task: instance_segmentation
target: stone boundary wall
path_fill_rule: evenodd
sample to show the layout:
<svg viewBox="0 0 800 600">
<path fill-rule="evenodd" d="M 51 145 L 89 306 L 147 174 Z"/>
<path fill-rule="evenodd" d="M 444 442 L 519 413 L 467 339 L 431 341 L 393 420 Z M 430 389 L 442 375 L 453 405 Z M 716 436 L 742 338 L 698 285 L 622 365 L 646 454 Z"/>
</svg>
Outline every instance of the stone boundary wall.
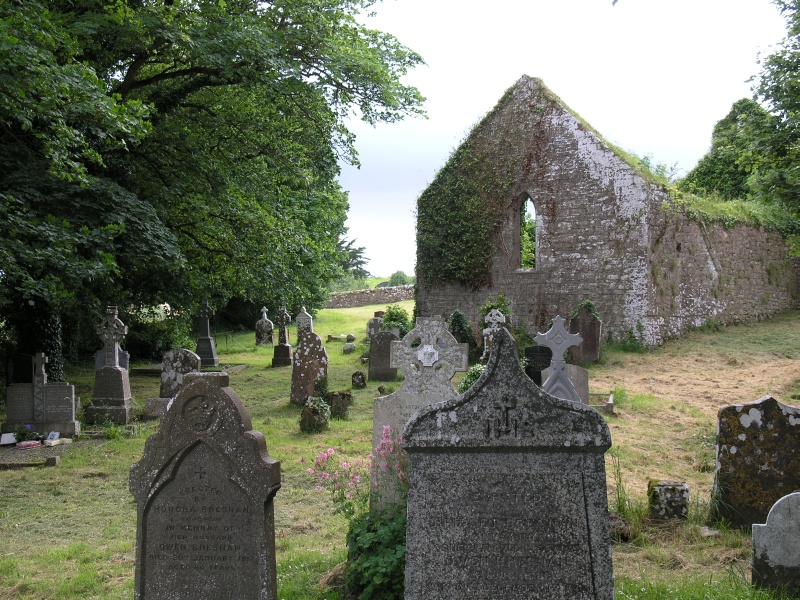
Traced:
<svg viewBox="0 0 800 600">
<path fill-rule="evenodd" d="M 402 286 L 388 287 L 332 293 L 330 299 L 325 306 L 325 308 L 351 308 L 372 305 L 389 304 L 407 300 L 412 300 L 414 297 L 414 285 L 406 285 Z"/>
</svg>

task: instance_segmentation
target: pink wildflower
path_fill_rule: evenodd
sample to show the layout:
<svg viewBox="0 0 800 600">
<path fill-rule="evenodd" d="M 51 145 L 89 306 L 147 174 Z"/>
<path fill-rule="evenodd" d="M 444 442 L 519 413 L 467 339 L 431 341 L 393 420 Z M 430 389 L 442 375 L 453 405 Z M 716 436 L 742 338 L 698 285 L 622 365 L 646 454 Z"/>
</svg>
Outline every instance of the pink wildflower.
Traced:
<svg viewBox="0 0 800 600">
<path fill-rule="evenodd" d="M 306 469 L 306 472 L 313 475 L 315 472 L 313 468 L 310 467 Z"/>
<path fill-rule="evenodd" d="M 351 466 L 348 462 L 347 463 L 346 461 L 342 463 L 341 466 L 344 469 L 349 470 Z"/>
<path fill-rule="evenodd" d="M 330 477 L 329 473 L 325 472 L 322 472 L 319 474 L 321 478 L 325 479 L 329 479 Z"/>
<path fill-rule="evenodd" d="M 319 485 L 316 485 L 314 489 L 316 490 L 314 491 L 322 491 L 324 489 L 323 486 Z"/>
<path fill-rule="evenodd" d="M 352 492 L 348 492 L 346 495 L 347 500 L 352 499 L 353 495 L 353 493 Z"/>
<path fill-rule="evenodd" d="M 334 455 L 335 453 L 334 449 L 329 447 L 326 453 L 328 457 L 330 457 Z"/>
</svg>

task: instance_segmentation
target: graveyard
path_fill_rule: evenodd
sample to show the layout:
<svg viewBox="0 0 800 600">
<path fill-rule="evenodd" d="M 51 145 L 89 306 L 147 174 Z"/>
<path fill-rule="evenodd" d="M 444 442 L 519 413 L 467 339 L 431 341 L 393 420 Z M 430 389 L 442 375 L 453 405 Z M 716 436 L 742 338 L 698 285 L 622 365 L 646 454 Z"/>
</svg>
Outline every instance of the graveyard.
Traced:
<svg viewBox="0 0 800 600">
<path fill-rule="evenodd" d="M 749 587 L 752 552 L 751 529 L 732 527 L 710 519 L 718 410 L 725 405 L 748 403 L 768 395 L 794 408 L 800 406 L 800 311 L 791 311 L 761 322 L 724 327 L 706 326 L 649 351 L 619 342 L 602 346 L 600 361 L 587 366 L 590 393 L 614 395 L 614 414 L 601 416 L 586 406 L 581 413 L 610 434 L 610 447 L 604 456 L 611 535 L 614 586 L 617 598 L 780 599 L 782 595 Z M 80 432 L 69 446 L 29 450 L 0 448 L 0 539 L 0 598 L 133 598 L 137 559 L 137 501 L 128 489 L 132 464 L 150 461 L 155 450 L 145 450 L 146 440 L 158 432 L 159 420 L 142 420 L 148 400 L 161 396 L 159 371 L 131 356 L 129 371 L 132 423 L 86 422 L 79 410 Z M 301 433 L 299 423 L 302 408 L 291 400 L 293 368 L 274 364 L 274 345 L 256 343 L 256 331 L 201 333 L 214 349 L 218 362 L 209 372 L 227 371 L 226 382 L 249 414 L 252 430 L 262 433 L 270 459 L 280 462 L 280 477 L 268 486 L 273 501 L 277 597 L 283 599 L 346 599 L 338 586 L 346 553 L 347 518 L 337 513 L 328 489 L 316 490 L 320 481 L 306 470 L 322 452 L 333 455 L 335 464 L 366 464 L 374 445 L 373 414 L 389 395 L 402 396 L 402 374 L 388 382 L 370 378 L 363 390 L 353 386 L 353 373 L 370 369 L 360 358 L 368 354 L 365 326 L 381 305 L 318 311 L 313 320 L 313 335 L 302 318 L 300 335 L 325 341 L 328 391 L 350 391 L 353 399 L 346 419 L 332 419 L 328 428 L 318 433 Z M 686 520 L 657 521 L 647 515 L 647 488 L 651 479 L 687 483 L 690 498 Z M 95 365 L 71 366 L 65 375 L 86 408 L 95 390 Z M 294 316 L 285 339 L 274 339 L 297 350 L 298 325 Z M 413 460 L 425 463 L 426 432 L 415 438 Z M 498 420 L 491 434 L 502 441 L 512 428 L 507 420 Z M 19 466 L 49 456 L 59 457 L 56 466 Z M 466 366 L 452 359 L 453 384 L 461 381 Z M 507 565 L 496 575 L 513 585 L 515 566 Z M 140 498 L 148 482 L 143 465 L 136 472 Z M 355 334 L 355 352 L 343 353 L 347 334 Z M 446 337 L 434 320 L 423 325 L 441 339 Z M 572 458 L 554 454 L 554 469 L 570 463 Z M 563 518 L 555 506 L 542 517 Z M 411 314 L 413 301 L 399 303 Z M 201 452 L 189 461 L 207 462 Z M 369 482 L 369 469 L 362 466 L 363 479 Z M 458 398 L 442 392 L 456 406 Z M 409 346 L 398 356 L 416 351 Z M 434 364 L 426 354 L 422 364 Z M 589 527 L 599 519 L 589 516 Z M 608 591 L 610 581 L 598 586 Z"/>
</svg>

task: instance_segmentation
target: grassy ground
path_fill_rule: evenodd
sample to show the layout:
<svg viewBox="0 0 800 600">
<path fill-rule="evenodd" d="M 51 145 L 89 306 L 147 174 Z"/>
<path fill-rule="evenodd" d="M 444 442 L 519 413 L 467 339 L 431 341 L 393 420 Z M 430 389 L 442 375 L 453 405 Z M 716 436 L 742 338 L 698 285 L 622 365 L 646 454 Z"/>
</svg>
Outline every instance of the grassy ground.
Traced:
<svg viewBox="0 0 800 600">
<path fill-rule="evenodd" d="M 770 391 L 783 402 L 800 393 L 800 313 L 795 312 L 758 324 L 694 333 L 652 352 L 631 354 L 605 347 L 602 363 L 589 368 L 592 391 L 617 391 L 618 415 L 609 419 L 614 445 L 607 462 L 610 509 L 624 513 L 633 525 L 631 540 L 613 545 L 618 599 L 770 599 L 775 597 L 749 588 L 750 534 L 723 529 L 717 537 L 703 536 L 713 464 L 714 417 L 721 404 L 754 400 Z M 140 458 L 146 437 L 155 431 L 156 423 L 133 428 L 130 438 L 112 427 L 109 439 L 80 441 L 64 455 L 60 466 L 1 472 L 0 478 L 0 600 L 15 598 L 132 598 L 135 543 L 135 505 L 128 489 L 128 467 Z M 316 491 L 300 460 L 332 446 L 339 455 L 363 459 L 370 450 L 372 402 L 379 395 L 376 383 L 369 383 L 365 390 L 353 390 L 354 402 L 349 420 L 332 422 L 330 430 L 313 436 L 299 433 L 299 408 L 289 405 L 290 369 L 271 368 L 272 348 L 254 348 L 254 333 L 244 332 L 216 342 L 223 365 L 248 364 L 248 368 L 231 376 L 231 384 L 250 412 L 254 428 L 264 433 L 271 456 L 282 463 L 283 486 L 274 502 L 280 599 L 336 600 L 339 596 L 318 586 L 322 575 L 344 560 L 346 523 L 342 515 L 334 515 L 329 495 Z M 684 524 L 654 525 L 643 518 L 646 482 L 651 476 L 688 481 L 694 497 L 690 519 Z M 314 327 L 324 340 L 328 334 L 354 333 L 363 342 L 366 322 L 380 306 L 320 311 Z M 330 343 L 329 390 L 349 389 L 352 372 L 362 369 L 358 353 L 343 356 L 340 343 Z M 131 388 L 138 408 L 158 393 L 159 377 L 139 375 L 132 372 Z M 70 370 L 68 378 L 86 403 L 92 394 L 93 372 L 87 368 Z"/>
</svg>

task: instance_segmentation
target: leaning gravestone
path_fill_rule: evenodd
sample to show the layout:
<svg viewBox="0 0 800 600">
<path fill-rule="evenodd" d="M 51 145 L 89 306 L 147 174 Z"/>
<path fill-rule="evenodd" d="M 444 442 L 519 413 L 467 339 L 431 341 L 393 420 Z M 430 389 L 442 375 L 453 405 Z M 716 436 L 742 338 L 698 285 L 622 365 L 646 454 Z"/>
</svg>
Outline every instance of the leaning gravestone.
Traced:
<svg viewBox="0 0 800 600">
<path fill-rule="evenodd" d="M 319 335 L 308 330 L 303 330 L 298 335 L 298 340 L 293 359 L 292 379 L 290 399 L 292 403 L 300 406 L 304 405 L 308 397 L 317 395 L 315 391 L 317 382 L 328 377 L 328 355 Z"/>
<path fill-rule="evenodd" d="M 273 343 L 273 338 L 274 324 L 267 317 L 267 313 L 268 311 L 266 307 L 262 307 L 261 311 L 262 313 L 262 318 L 257 322 L 255 327 L 256 341 L 257 346 Z"/>
<path fill-rule="evenodd" d="M 582 341 L 580 335 L 568 333 L 564 325 L 564 319 L 557 315 L 550 330 L 545 333 L 537 333 L 535 340 L 537 344 L 549 347 L 553 353 L 549 373 L 541 387 L 546 392 L 559 398 L 579 402 L 583 401 L 575 388 L 567 372 L 567 365 L 564 359 L 564 352 L 571 346 L 579 345 Z M 586 393 L 588 402 L 588 374 Z"/>
<path fill-rule="evenodd" d="M 390 427 L 389 436 L 393 440 L 400 436 L 409 418 L 414 412 L 431 404 L 456 398 L 458 395 L 450 382 L 456 371 L 467 371 L 468 343 L 459 344 L 445 327 L 444 321 L 439 315 L 429 318 L 419 317 L 416 322 L 416 327 L 401 340 L 391 342 L 390 367 L 401 369 L 404 376 L 403 384 L 398 390 L 387 396 L 377 398 L 374 402 L 372 444 L 373 449 L 378 447 L 383 437 L 384 427 Z M 379 469 L 373 471 L 373 508 L 383 508 L 400 500 L 390 475 Z"/>
<path fill-rule="evenodd" d="M 214 340 L 210 332 L 210 318 L 214 315 L 214 311 L 210 306 L 208 300 L 203 300 L 201 308 L 198 314 L 199 318 L 199 327 L 200 333 L 197 343 L 197 354 L 201 357 L 202 367 L 213 367 L 219 365 L 219 359 L 217 355 Z"/>
<path fill-rule="evenodd" d="M 405 598 L 413 600 L 479 598 L 513 600 L 612 600 L 614 595 L 603 453 L 611 446 L 610 430 L 601 416 L 589 406 L 556 398 L 542 391 L 520 369 L 514 338 L 504 328 L 494 334 L 492 353 L 484 373 L 463 396 L 417 411 L 405 428 L 402 442 L 410 458 Z"/>
<path fill-rule="evenodd" d="M 80 425 L 75 416 L 77 402 L 73 385 L 63 382 L 48 383 L 45 368 L 48 358 L 42 353 L 36 353 L 32 359 L 32 383 L 17 383 L 6 387 L 6 421 L 0 429 L 1 433 L 12 433 L 21 425 L 30 425 L 38 431 L 45 432 L 56 431 L 66 438 L 80 433 Z"/>
<path fill-rule="evenodd" d="M 145 409 L 145 418 L 162 418 L 170 401 L 181 389 L 184 379 L 187 374 L 201 371 L 201 358 L 195 353 L 183 348 L 176 348 L 166 352 L 163 357 L 159 398 L 148 398 Z"/>
<path fill-rule="evenodd" d="M 370 344 L 368 377 L 370 381 L 393 381 L 397 376 L 397 368 L 390 367 L 391 343 L 399 339 L 394 333 L 386 331 L 382 331 L 373 336 Z"/>
<path fill-rule="evenodd" d="M 602 330 L 602 322 L 590 308 L 584 305 L 580 308 L 575 316 L 570 319 L 569 328 L 570 333 L 577 334 L 582 338 L 582 342 L 572 349 L 572 360 L 581 363 L 589 363 L 599 361 Z"/>
<path fill-rule="evenodd" d="M 95 377 L 93 397 L 90 403 L 85 408 L 84 413 L 87 423 L 94 424 L 102 423 L 106 421 L 117 424 L 128 424 L 132 418 L 131 394 L 128 371 L 119 366 L 117 347 L 127 333 L 127 328 L 118 317 L 117 306 L 108 306 L 105 321 L 96 330 L 103 343 L 106 357 L 104 367 L 95 371 Z"/>
<path fill-rule="evenodd" d="M 288 334 L 287 327 L 291 321 L 291 317 L 285 306 L 280 306 L 276 322 L 278 327 L 279 335 L 278 344 L 274 345 L 274 350 L 272 363 L 272 367 L 291 366 L 292 362 L 292 351 L 291 346 L 288 342 Z"/>
<path fill-rule="evenodd" d="M 229 383 L 227 373 L 187 374 L 184 386 L 162 421 L 158 433 L 148 438 L 142 459 L 130 468 L 130 490 L 137 502 L 137 540 L 135 578 L 135 598 L 142 600 L 215 598 L 277 600 L 273 499 L 281 484 L 280 463 L 269 458 L 263 434 L 252 429 L 248 413 Z"/>
<path fill-rule="evenodd" d="M 765 524 L 753 524 L 752 529 L 753 557 L 752 562 L 752 581 L 755 586 L 784 590 L 792 596 L 800 595 L 800 492 L 795 492 L 783 497 L 775 503 L 768 514 Z"/>
<path fill-rule="evenodd" d="M 777 500 L 789 493 L 800 490 L 800 408 L 785 405 L 768 396 L 755 402 L 723 406 L 718 413 L 714 493 L 717 499 L 717 516 L 725 518 L 734 526 L 747 527 L 755 523 L 764 523 L 770 509 Z"/>
</svg>

